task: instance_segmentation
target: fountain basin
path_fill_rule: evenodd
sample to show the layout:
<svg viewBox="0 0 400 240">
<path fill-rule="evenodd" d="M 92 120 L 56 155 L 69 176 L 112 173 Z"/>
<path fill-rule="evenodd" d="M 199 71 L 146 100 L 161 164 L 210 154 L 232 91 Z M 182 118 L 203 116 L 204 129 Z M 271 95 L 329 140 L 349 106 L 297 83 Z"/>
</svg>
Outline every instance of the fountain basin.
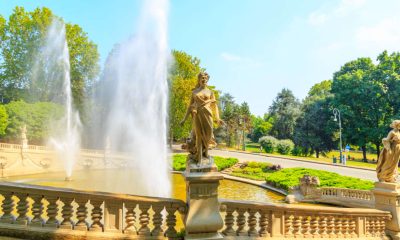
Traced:
<svg viewBox="0 0 400 240">
<path fill-rule="evenodd" d="M 64 173 L 60 172 L 36 174 L 10 177 L 4 181 L 23 183 L 36 185 L 76 189 L 77 190 L 83 190 L 130 194 L 136 195 L 140 195 L 142 189 L 139 188 L 144 184 L 140 180 L 135 177 L 135 173 L 131 170 L 119 169 L 102 169 L 100 170 L 85 170 L 75 171 L 72 177 L 74 181 L 65 181 Z M 263 202 L 281 202 L 285 199 L 283 195 L 246 183 L 229 180 L 222 180 L 218 192 L 220 198 L 236 200 L 241 200 Z M 171 198 L 179 199 L 185 201 L 186 199 L 186 186 L 184 178 L 180 173 L 171 174 L 172 188 L 172 194 Z M 148 186 L 151 187 L 151 182 Z"/>
</svg>

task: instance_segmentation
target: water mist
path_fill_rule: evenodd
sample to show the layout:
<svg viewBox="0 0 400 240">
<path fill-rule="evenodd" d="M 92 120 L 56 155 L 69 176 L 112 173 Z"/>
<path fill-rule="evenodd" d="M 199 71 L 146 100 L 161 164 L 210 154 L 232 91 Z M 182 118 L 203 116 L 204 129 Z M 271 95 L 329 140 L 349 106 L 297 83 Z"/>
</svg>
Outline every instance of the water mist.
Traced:
<svg viewBox="0 0 400 240">
<path fill-rule="evenodd" d="M 170 177 L 167 150 L 167 117 L 168 86 L 167 81 L 168 61 L 170 57 L 170 51 L 167 45 L 167 20 L 168 0 L 143 1 L 143 6 L 136 33 L 129 40 L 120 44 L 111 57 L 107 60 L 108 66 L 114 68 L 109 73 L 113 75 L 107 77 L 113 81 L 116 87 L 110 107 L 106 136 L 104 140 L 113 152 L 122 152 L 129 157 L 126 173 L 131 176 L 124 184 L 130 184 L 137 194 L 168 197 L 171 190 Z M 113 180 L 119 177 L 114 176 Z"/>
<path fill-rule="evenodd" d="M 41 49 L 41 53 L 36 65 L 34 74 L 42 77 L 48 79 L 47 90 L 53 95 L 50 100 L 63 105 L 64 109 L 64 114 L 62 118 L 55 123 L 52 124 L 51 135 L 49 142 L 50 145 L 55 148 L 60 159 L 63 161 L 66 173 L 66 179 L 70 179 L 76 160 L 79 156 L 80 146 L 80 128 L 81 124 L 78 112 L 74 109 L 71 88 L 69 53 L 66 37 L 66 33 L 65 24 L 56 18 L 54 18 L 48 30 L 45 42 Z"/>
</svg>

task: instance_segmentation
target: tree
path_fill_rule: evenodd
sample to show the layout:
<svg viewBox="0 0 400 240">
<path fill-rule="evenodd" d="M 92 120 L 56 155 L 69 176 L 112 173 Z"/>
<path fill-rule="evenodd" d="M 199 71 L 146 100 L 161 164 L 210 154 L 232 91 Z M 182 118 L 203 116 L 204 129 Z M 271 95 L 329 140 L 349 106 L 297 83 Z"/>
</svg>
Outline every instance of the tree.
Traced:
<svg viewBox="0 0 400 240">
<path fill-rule="evenodd" d="M 87 97 L 93 86 L 95 80 L 98 74 L 100 69 L 98 64 L 99 58 L 99 54 L 97 49 L 97 45 L 88 38 L 87 34 L 79 25 L 75 24 L 66 24 L 66 34 L 69 51 L 70 59 L 71 73 L 70 71 L 71 79 L 72 91 L 74 99 L 74 102 L 78 109 L 82 110 L 86 95 Z"/>
<path fill-rule="evenodd" d="M 182 137 L 187 137 L 191 130 L 191 122 L 187 121 L 184 126 L 180 126 L 180 121 L 183 119 L 190 101 L 191 93 L 197 82 L 197 75 L 203 70 L 200 66 L 200 60 L 182 51 L 173 50 L 172 54 L 175 60 L 169 76 L 170 95 L 169 98 L 169 105 L 170 116 L 169 121 L 170 140 L 184 138 Z"/>
<path fill-rule="evenodd" d="M 4 136 L 6 133 L 5 131 L 8 125 L 8 115 L 6 111 L 6 109 L 4 105 L 0 105 L 0 136 Z"/>
<path fill-rule="evenodd" d="M 34 65 L 44 44 L 49 27 L 54 19 L 60 19 L 52 13 L 50 9 L 46 8 L 38 8 L 31 12 L 27 12 L 21 7 L 16 7 L 6 23 L 3 22 L 4 26 L 4 32 L 1 46 L 1 58 L 3 62 L 0 67 L 0 87 L 1 95 L 9 100 L 30 100 L 29 95 L 30 88 L 34 86 L 32 83 Z M 66 34 L 70 55 L 71 75 L 72 89 L 74 97 L 74 101 L 81 110 L 84 94 L 91 86 L 92 81 L 97 75 L 99 68 L 98 64 L 99 56 L 96 45 L 88 39 L 87 35 L 78 25 L 66 24 Z M 47 101 L 52 99 L 39 99 L 43 101 Z M 0 32 L 2 24 L 0 19 Z"/>
<path fill-rule="evenodd" d="M 293 94 L 289 89 L 283 89 L 277 96 L 273 102 L 269 109 L 269 114 L 274 120 L 273 126 L 271 130 L 272 135 L 280 139 L 293 139 L 294 128 L 296 123 L 296 121 L 300 114 L 300 104 Z"/>
<path fill-rule="evenodd" d="M 332 92 L 334 95 L 332 106 L 337 108 L 341 111 L 343 131 L 343 136 L 345 140 L 352 144 L 360 146 L 363 151 L 363 157 L 366 161 L 366 145 L 370 142 L 380 142 L 380 129 L 383 125 L 388 104 L 385 101 L 385 87 L 380 80 L 373 78 L 376 67 L 370 58 L 361 58 L 347 63 L 338 71 L 334 75 L 332 86 Z"/>
<path fill-rule="evenodd" d="M 51 128 L 51 123 L 59 119 L 63 116 L 63 106 L 53 103 L 46 102 L 28 103 L 22 101 L 15 101 L 8 104 L 4 105 L 8 116 L 8 125 L 6 129 L 6 140 L 10 141 L 14 141 L 20 138 L 21 129 L 25 124 L 27 128 L 27 137 L 30 142 L 34 144 L 44 144 L 46 139 L 48 139 Z"/>
<path fill-rule="evenodd" d="M 272 129 L 273 124 L 269 121 L 264 118 L 257 116 L 252 115 L 251 117 L 252 127 L 250 135 L 250 138 L 252 142 L 259 142 L 259 140 L 260 138 L 269 134 L 271 129 Z"/>
<path fill-rule="evenodd" d="M 321 153 L 333 149 L 334 145 L 334 139 L 332 126 L 330 123 L 329 125 L 332 114 L 330 107 L 330 102 L 333 96 L 330 92 L 332 80 L 326 80 L 316 84 L 310 89 L 307 97 L 303 102 L 301 109 L 301 114 L 296 123 L 296 129 L 294 135 L 294 141 L 297 146 L 301 146 L 303 148 L 303 152 L 307 153 L 315 151 L 317 159 Z"/>
</svg>

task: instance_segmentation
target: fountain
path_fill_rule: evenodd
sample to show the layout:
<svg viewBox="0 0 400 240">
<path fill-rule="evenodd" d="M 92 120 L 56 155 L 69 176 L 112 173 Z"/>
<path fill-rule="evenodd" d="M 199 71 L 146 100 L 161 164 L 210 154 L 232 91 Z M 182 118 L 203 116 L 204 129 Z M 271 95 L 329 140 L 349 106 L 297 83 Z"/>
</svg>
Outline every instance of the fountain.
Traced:
<svg viewBox="0 0 400 240">
<path fill-rule="evenodd" d="M 60 158 L 64 164 L 66 175 L 66 180 L 71 180 L 72 172 L 77 158 L 78 158 L 80 147 L 80 128 L 81 124 L 78 112 L 74 109 L 71 88 L 70 69 L 68 45 L 67 46 L 65 24 L 57 18 L 53 18 L 46 35 L 45 41 L 38 56 L 33 72 L 33 84 L 36 89 L 31 95 L 35 98 L 43 98 L 42 94 L 46 96 L 48 100 L 62 104 L 64 107 L 64 116 L 59 120 L 51 125 L 51 136 L 48 144 L 55 148 Z M 37 91 L 38 85 L 44 82 L 46 85 L 46 92 L 41 88 L 42 92 Z M 38 78 L 45 78 L 44 81 Z"/>
<path fill-rule="evenodd" d="M 107 121 L 105 133 L 102 138 L 110 153 L 122 153 L 129 158 L 125 165 L 129 170 L 126 174 L 133 176 L 128 181 L 133 183 L 136 192 L 141 195 L 170 197 L 171 189 L 168 158 L 167 153 L 167 110 L 168 92 L 167 75 L 170 52 L 167 45 L 167 18 L 168 0 L 163 0 L 143 1 L 144 4 L 135 35 L 125 42 L 121 43 L 108 59 L 106 69 L 103 74 L 103 79 L 108 79 L 116 90 L 109 94 L 105 98 L 96 100 L 96 102 L 106 102 L 111 100 L 109 109 L 106 115 Z M 140 183 L 136 180 L 140 178 Z M 94 132 L 102 131 L 99 129 Z"/>
</svg>

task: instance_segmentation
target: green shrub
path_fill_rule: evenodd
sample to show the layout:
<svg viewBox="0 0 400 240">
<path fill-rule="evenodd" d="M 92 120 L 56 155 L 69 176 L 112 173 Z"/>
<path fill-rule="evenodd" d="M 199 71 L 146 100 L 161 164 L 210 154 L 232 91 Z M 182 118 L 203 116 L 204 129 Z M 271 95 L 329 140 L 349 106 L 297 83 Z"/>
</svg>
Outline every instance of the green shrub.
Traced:
<svg viewBox="0 0 400 240">
<path fill-rule="evenodd" d="M 225 158 L 217 156 L 214 156 L 214 161 L 219 171 L 221 171 L 234 165 L 238 162 L 238 159 L 234 158 Z M 182 171 L 186 169 L 186 165 L 187 155 L 185 154 L 174 154 L 173 157 L 173 170 L 178 171 Z"/>
<path fill-rule="evenodd" d="M 277 139 L 271 136 L 264 136 L 259 139 L 259 142 L 262 147 L 265 151 L 265 152 L 270 153 L 274 152 L 275 149 L 277 145 L 278 141 Z"/>
<path fill-rule="evenodd" d="M 234 158 L 225 158 L 217 156 L 214 156 L 214 161 L 216 165 L 217 166 L 219 171 L 221 171 L 227 168 L 229 168 L 238 163 L 238 159 Z"/>
<path fill-rule="evenodd" d="M 292 149 L 291 154 L 294 156 L 301 156 L 303 151 L 300 146 L 296 146 Z"/>
<path fill-rule="evenodd" d="M 186 163 L 187 155 L 185 154 L 174 154 L 173 157 L 173 170 L 178 171 L 184 171 L 186 168 Z"/>
<path fill-rule="evenodd" d="M 299 179 L 305 175 L 317 176 L 320 180 L 320 187 L 333 187 L 354 189 L 367 190 L 372 189 L 374 186 L 372 181 L 358 179 L 358 178 L 343 176 L 339 174 L 326 171 L 312 169 L 302 168 L 288 168 L 268 174 L 266 178 L 267 183 L 288 190 L 293 187 L 299 185 Z"/>
<path fill-rule="evenodd" d="M 280 154 L 287 155 L 291 152 L 294 147 L 294 143 L 290 140 L 289 139 L 285 139 L 283 140 L 279 140 L 276 146 L 277 150 Z"/>
</svg>

